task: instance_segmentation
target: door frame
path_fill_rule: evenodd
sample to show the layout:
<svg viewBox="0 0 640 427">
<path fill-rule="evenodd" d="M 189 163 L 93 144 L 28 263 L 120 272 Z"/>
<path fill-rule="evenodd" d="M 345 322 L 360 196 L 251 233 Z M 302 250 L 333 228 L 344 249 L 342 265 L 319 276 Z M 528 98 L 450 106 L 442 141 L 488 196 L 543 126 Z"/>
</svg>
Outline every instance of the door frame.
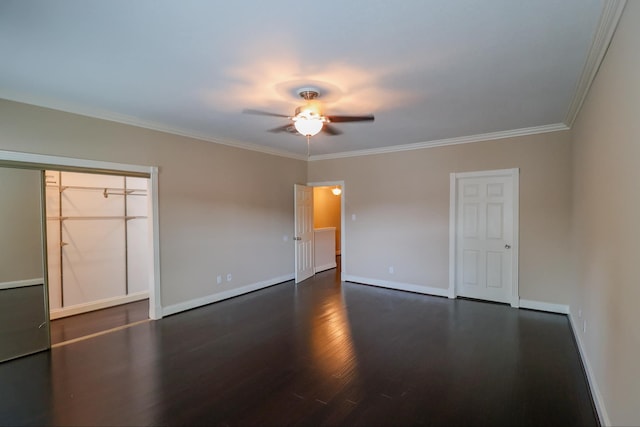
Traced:
<svg viewBox="0 0 640 427">
<path fill-rule="evenodd" d="M 80 172 L 120 174 L 144 177 L 148 179 L 148 199 L 149 247 L 151 248 L 148 267 L 149 277 L 149 319 L 157 320 L 162 318 L 161 289 L 160 275 L 159 238 L 158 181 L 158 168 L 154 166 L 147 166 L 80 159 L 65 157 L 0 150 L 0 165 L 10 166 L 27 169 L 47 170 L 46 169 Z M 43 261 L 46 269 L 46 255 Z"/>
<path fill-rule="evenodd" d="M 341 256 L 341 281 L 344 281 L 347 274 L 346 269 L 346 254 L 347 250 L 346 243 L 345 216 L 345 211 L 346 189 L 344 180 L 337 180 L 333 181 L 309 182 L 306 186 L 315 187 L 321 187 L 340 186 L 342 190 L 340 197 L 341 219 L 340 218 L 341 224 L 340 248 Z"/>
<path fill-rule="evenodd" d="M 519 168 L 452 173 L 450 175 L 450 198 L 449 221 L 449 279 L 448 298 L 457 298 L 456 284 L 456 267 L 457 261 L 456 256 L 457 252 L 456 241 L 456 236 L 458 212 L 458 205 L 457 201 L 458 197 L 458 180 L 464 178 L 497 177 L 511 177 L 513 185 L 512 195 L 513 215 L 513 223 L 512 262 L 512 275 L 511 306 L 515 308 L 519 308 L 519 277 L 518 268 L 519 246 Z"/>
</svg>

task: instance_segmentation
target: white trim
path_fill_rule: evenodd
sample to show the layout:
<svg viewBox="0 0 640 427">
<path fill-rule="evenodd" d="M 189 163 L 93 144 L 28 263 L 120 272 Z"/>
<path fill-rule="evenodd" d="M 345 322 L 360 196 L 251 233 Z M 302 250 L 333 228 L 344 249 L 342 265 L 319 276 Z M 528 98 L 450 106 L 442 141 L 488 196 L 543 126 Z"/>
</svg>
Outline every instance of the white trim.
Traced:
<svg viewBox="0 0 640 427">
<path fill-rule="evenodd" d="M 428 148 L 462 144 L 487 141 L 545 133 L 566 130 L 570 128 L 563 123 L 547 125 L 489 133 L 472 135 L 467 136 L 407 144 L 344 152 L 310 156 L 308 160 L 313 161 L 371 155 L 413 150 Z"/>
<path fill-rule="evenodd" d="M 455 285 L 455 274 L 456 268 L 455 264 L 456 248 L 456 221 L 457 175 L 454 173 L 450 173 L 450 193 L 449 226 L 449 277 L 448 298 L 456 298 Z"/>
<path fill-rule="evenodd" d="M 0 290 L 4 290 L 17 288 L 33 286 L 38 285 L 44 285 L 44 278 L 36 278 L 32 279 L 28 279 L 16 281 L 6 282 L 0 282 Z"/>
<path fill-rule="evenodd" d="M 115 306 L 142 300 L 149 298 L 149 292 L 145 291 L 137 293 L 104 299 L 57 309 L 50 309 L 50 319 L 53 320 L 66 317 Z"/>
<path fill-rule="evenodd" d="M 32 163 L 55 166 L 62 166 L 104 170 L 141 173 L 150 173 L 150 167 L 137 165 L 82 159 L 48 155 L 20 152 L 0 150 L 0 160 L 27 163 Z"/>
<path fill-rule="evenodd" d="M 514 228 L 512 246 L 513 252 L 515 253 L 512 264 L 512 275 L 513 279 L 512 298 L 511 306 L 515 308 L 519 307 L 520 302 L 519 295 L 519 172 L 520 172 L 519 168 L 512 169 L 513 174 L 512 189 L 513 193 L 512 197 L 513 211 L 513 222 Z"/>
<path fill-rule="evenodd" d="M 435 296 L 448 297 L 449 294 L 447 288 L 439 288 L 414 284 L 367 278 L 357 276 L 347 275 L 342 279 L 345 281 L 361 284 L 369 285 L 397 290 L 417 293 Z"/>
<path fill-rule="evenodd" d="M 458 144 L 486 141 L 565 130 L 570 129 L 565 123 L 560 123 L 473 135 L 385 147 L 309 156 L 247 142 L 243 142 L 225 138 L 215 137 L 192 131 L 168 126 L 155 122 L 147 121 L 131 116 L 109 112 L 97 109 L 89 109 L 55 101 L 4 93 L 2 98 L 7 100 L 56 110 L 69 113 L 133 126 L 218 144 L 299 160 L 312 161 L 387 153 Z"/>
<path fill-rule="evenodd" d="M 148 181 L 148 190 L 147 207 L 148 219 L 147 223 L 148 231 L 148 249 L 152 256 L 151 258 L 158 262 L 151 262 L 147 265 L 148 277 L 148 289 L 153 291 L 149 293 L 149 317 L 154 320 L 162 319 L 161 288 L 160 271 L 159 224 L 158 167 L 152 167 L 150 171 L 150 177 Z"/>
<path fill-rule="evenodd" d="M 520 308 L 529 309 L 548 312 L 562 314 L 569 314 L 569 305 L 550 303 L 532 300 L 520 299 L 519 304 Z"/>
<path fill-rule="evenodd" d="M 520 302 L 519 295 L 519 189 L 519 168 L 506 169 L 452 173 L 450 175 L 450 208 L 449 219 L 450 223 L 449 234 L 449 284 L 447 296 L 454 299 L 457 296 L 455 287 L 456 237 L 457 199 L 457 179 L 465 178 L 499 176 L 511 176 L 513 180 L 513 219 L 514 232 L 512 246 L 514 256 L 512 259 L 512 271 L 513 283 L 511 299 L 510 305 L 515 308 L 519 307 Z"/>
<path fill-rule="evenodd" d="M 599 419 L 601 426 L 610 426 L 612 425 L 605 406 L 603 398 L 587 355 L 580 331 L 579 323 L 577 324 L 570 310 L 568 315 L 570 323 L 584 367 L 594 403 Z"/>
<path fill-rule="evenodd" d="M 590 88 L 598 72 L 600 66 L 609 47 L 627 0 L 605 0 L 603 10 L 584 66 L 571 103 L 565 117 L 564 122 L 571 128 L 586 98 Z"/>
<path fill-rule="evenodd" d="M 152 228 L 150 243 L 153 248 L 153 252 L 149 259 L 148 271 L 153 273 L 150 277 L 149 295 L 150 301 L 154 301 L 154 305 L 150 304 L 149 317 L 155 320 L 160 319 L 162 311 L 160 307 L 160 273 L 158 209 L 158 168 L 153 166 L 145 166 L 99 161 L 48 155 L 0 150 L 0 160 L 21 163 L 26 163 L 48 165 L 55 169 L 56 166 L 61 166 L 92 169 L 140 173 L 149 174 L 149 202 L 152 208 L 147 215 L 152 217 L 149 222 Z"/>
<path fill-rule="evenodd" d="M 173 315 L 174 314 L 203 306 L 220 301 L 238 296 L 274 285 L 289 281 L 294 279 L 294 274 L 292 273 L 286 275 L 236 288 L 194 299 L 184 302 L 168 306 L 163 308 L 162 313 L 163 316 Z"/>
<path fill-rule="evenodd" d="M 77 106 L 67 103 L 30 96 L 24 96 L 24 94 L 10 94 L 6 92 L 2 94 L 2 99 L 35 106 L 53 109 L 59 111 L 83 116 L 137 127 L 209 142 L 262 153 L 301 160 L 307 160 L 307 155 L 293 153 L 283 150 L 226 138 L 212 137 L 212 136 L 176 127 L 168 126 L 157 122 L 145 120 L 132 116 L 110 112 L 103 110 Z"/>
<path fill-rule="evenodd" d="M 460 172 L 452 173 L 456 179 L 465 178 L 493 177 L 498 176 L 514 176 L 514 173 L 519 174 L 519 168 L 511 168 L 509 169 L 489 170 L 485 170 L 464 172 Z"/>
<path fill-rule="evenodd" d="M 346 267 L 346 234 L 347 234 L 345 225 L 346 211 L 346 201 L 345 197 L 346 191 L 345 180 L 335 180 L 337 181 L 309 182 L 308 181 L 307 186 L 316 187 L 337 186 L 335 185 L 341 186 L 342 192 L 340 196 L 341 204 L 341 230 L 340 241 L 341 247 L 337 254 L 341 256 L 341 280 L 345 282 L 347 274 Z"/>
</svg>

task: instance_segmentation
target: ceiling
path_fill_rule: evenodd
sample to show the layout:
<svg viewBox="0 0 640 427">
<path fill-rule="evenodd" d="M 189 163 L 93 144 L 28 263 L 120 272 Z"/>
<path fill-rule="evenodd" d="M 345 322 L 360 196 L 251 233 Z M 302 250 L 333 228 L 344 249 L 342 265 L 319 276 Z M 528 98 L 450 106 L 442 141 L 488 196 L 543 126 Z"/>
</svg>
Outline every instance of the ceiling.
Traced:
<svg viewBox="0 0 640 427">
<path fill-rule="evenodd" d="M 589 60 L 601 16 L 609 4 L 603 0 L 463 0 L 449 1 L 333 0 L 313 1 L 112 0 L 106 1 L 38 0 L 1 0 L 0 11 L 0 98 L 8 99 L 274 153 L 301 158 L 307 158 L 306 138 L 298 135 L 265 131 L 286 124 L 285 118 L 242 114 L 242 109 L 258 109 L 289 115 L 302 103 L 295 91 L 302 87 L 318 87 L 327 115 L 374 113 L 375 122 L 334 124 L 345 133 L 338 136 L 318 135 L 311 138 L 311 159 L 400 149 L 443 143 L 562 129 L 571 124 L 577 103 L 589 86 L 580 77 L 594 72 L 598 65 Z"/>
</svg>

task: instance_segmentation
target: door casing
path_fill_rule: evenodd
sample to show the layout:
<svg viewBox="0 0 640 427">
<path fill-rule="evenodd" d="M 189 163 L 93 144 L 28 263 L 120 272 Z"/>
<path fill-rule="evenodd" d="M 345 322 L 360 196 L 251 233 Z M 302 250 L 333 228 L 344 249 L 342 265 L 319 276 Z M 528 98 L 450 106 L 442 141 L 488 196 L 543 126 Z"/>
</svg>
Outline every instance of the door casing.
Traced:
<svg viewBox="0 0 640 427">
<path fill-rule="evenodd" d="M 56 156 L 26 153 L 0 150 L 0 165 L 5 165 L 27 169 L 44 170 L 48 169 L 81 172 L 88 172 L 107 173 L 137 176 L 143 176 L 148 178 L 148 211 L 150 255 L 149 259 L 149 317 L 154 320 L 161 319 L 163 315 L 162 311 L 160 281 L 159 233 L 158 182 L 158 168 L 154 166 L 143 166 L 72 158 Z"/>
<path fill-rule="evenodd" d="M 511 244 L 511 248 L 513 255 L 511 258 L 512 263 L 511 306 L 515 308 L 519 307 L 518 271 L 519 245 L 519 168 L 506 169 L 455 173 L 450 173 L 450 188 L 449 249 L 449 279 L 448 298 L 455 298 L 457 297 L 456 285 L 457 250 L 456 246 L 457 242 L 458 196 L 458 180 L 464 178 L 497 177 L 511 177 L 513 185 L 512 189 L 513 221 L 513 240 Z"/>
</svg>

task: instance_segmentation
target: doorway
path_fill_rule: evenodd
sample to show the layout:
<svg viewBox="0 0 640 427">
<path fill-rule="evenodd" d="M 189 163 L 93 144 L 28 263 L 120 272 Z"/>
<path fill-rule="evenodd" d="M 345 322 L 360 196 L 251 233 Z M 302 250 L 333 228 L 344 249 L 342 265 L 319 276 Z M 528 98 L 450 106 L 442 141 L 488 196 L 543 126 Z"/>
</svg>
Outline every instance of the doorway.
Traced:
<svg viewBox="0 0 640 427">
<path fill-rule="evenodd" d="M 518 287 L 518 211 L 519 189 L 519 169 L 498 170 L 451 174 L 450 191 L 450 263 L 449 297 L 454 298 L 458 296 L 497 302 L 507 303 L 514 307 L 519 306 Z"/>
<path fill-rule="evenodd" d="M 345 248 L 344 215 L 345 185 L 343 181 L 331 181 L 310 183 L 306 186 L 296 186 L 309 188 L 312 196 L 313 252 L 313 274 L 331 269 L 335 269 L 340 278 L 345 274 L 344 270 Z M 296 208 L 296 217 L 300 216 L 300 210 Z M 296 262 L 296 273 L 299 266 Z M 296 228 L 296 238 L 299 233 Z"/>
<path fill-rule="evenodd" d="M 316 252 L 314 267 L 315 273 L 337 267 L 340 263 L 338 258 L 341 258 L 341 236 L 342 232 L 341 219 L 342 205 L 341 200 L 342 186 L 338 185 L 331 186 L 313 186 L 314 238 L 314 244 Z"/>
<path fill-rule="evenodd" d="M 149 258 L 148 235 L 148 178 L 109 174 L 46 170 L 45 174 L 47 235 L 48 287 L 51 324 L 51 340 L 53 345 L 124 326 L 149 318 L 149 284 L 147 267 Z"/>
<path fill-rule="evenodd" d="M 159 233 L 158 210 L 158 167 L 133 165 L 18 152 L 4 151 L 0 150 L 0 167 L 25 170 L 36 173 L 39 178 L 37 189 L 28 192 L 20 191 L 21 196 L 36 194 L 39 200 L 37 215 L 42 219 L 42 227 L 29 226 L 30 230 L 38 230 L 43 248 L 46 244 L 45 233 L 47 221 L 44 216 L 44 202 L 45 170 L 58 170 L 62 171 L 126 176 L 130 177 L 145 178 L 147 185 L 148 231 L 145 245 L 149 250 L 149 255 L 145 267 L 147 274 L 149 303 L 145 309 L 147 317 L 154 320 L 162 318 L 162 310 L 160 296 L 159 244 L 158 237 Z M 30 304 L 29 308 L 37 311 L 45 318 L 44 323 L 35 326 L 41 331 L 46 331 L 46 348 L 50 348 L 49 319 L 49 300 L 46 294 L 47 288 L 47 256 L 44 252 L 41 258 L 42 274 L 32 280 L 17 280 L 10 278 L 2 281 L 0 289 L 41 285 L 44 290 L 44 302 Z M 8 321 L 3 323 L 16 325 L 19 330 L 23 326 L 20 320 L 23 316 L 24 309 L 4 313 Z M 16 225 L 22 225 L 27 215 L 26 211 L 17 221 Z M 3 188 L 9 191 L 8 181 L 3 181 Z M 20 227 L 14 226 L 15 232 Z"/>
</svg>

